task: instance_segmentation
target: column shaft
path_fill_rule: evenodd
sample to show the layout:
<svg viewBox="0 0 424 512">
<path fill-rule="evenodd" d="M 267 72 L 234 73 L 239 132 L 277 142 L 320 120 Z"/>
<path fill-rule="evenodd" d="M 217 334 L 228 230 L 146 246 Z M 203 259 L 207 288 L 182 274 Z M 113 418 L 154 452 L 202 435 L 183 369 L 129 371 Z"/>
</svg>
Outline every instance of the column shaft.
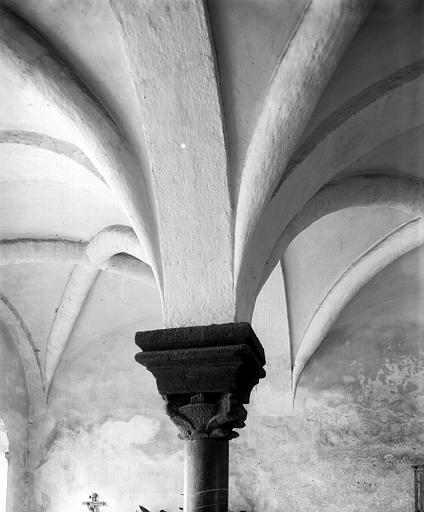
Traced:
<svg viewBox="0 0 424 512">
<path fill-rule="evenodd" d="M 220 441 L 212 439 L 196 439 L 185 441 L 185 467 L 184 490 L 184 512 L 228 512 L 228 479 L 229 445 L 228 441 Z"/>
</svg>

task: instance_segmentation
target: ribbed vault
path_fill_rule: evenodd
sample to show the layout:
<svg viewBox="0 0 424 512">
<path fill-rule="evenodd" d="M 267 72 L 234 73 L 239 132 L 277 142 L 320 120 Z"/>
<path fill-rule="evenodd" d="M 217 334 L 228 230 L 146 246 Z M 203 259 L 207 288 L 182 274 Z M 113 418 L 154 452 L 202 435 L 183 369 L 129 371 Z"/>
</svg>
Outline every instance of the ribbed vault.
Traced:
<svg viewBox="0 0 424 512">
<path fill-rule="evenodd" d="M 424 189 L 421 144 L 424 126 L 424 47 L 421 34 L 423 12 L 413 1 L 369 0 L 252 0 L 247 3 L 221 0 L 119 0 L 52 3 L 38 0 L 0 0 L 0 318 L 22 362 L 30 403 L 28 419 L 37 423 L 46 411 L 57 413 L 72 394 L 67 378 L 90 383 L 87 393 L 98 401 L 103 389 L 125 404 L 124 423 L 136 410 L 129 392 L 119 396 L 120 386 L 136 384 L 145 395 L 153 384 L 135 378 L 122 362 L 132 369 L 133 330 L 157 328 L 161 317 L 166 328 L 252 320 L 258 327 L 269 357 L 269 382 L 259 389 L 256 409 L 269 418 L 288 413 L 288 396 L 296 391 L 335 323 L 363 287 L 390 265 L 424 243 Z M 33 469 L 42 485 L 51 486 L 54 506 L 63 497 L 46 475 L 50 452 Z M 97 412 L 105 422 L 108 412 L 87 411 L 87 424 L 76 431 L 89 435 Z M 61 450 L 62 437 L 51 429 L 47 436 L 51 453 Z M 40 491 L 29 510 L 50 510 Z M 149 397 L 143 405 L 146 418 L 157 405 Z M 102 372 L 84 362 L 84 355 L 99 362 Z M 396 59 L 381 55 L 387 47 L 396 47 Z M 66 497 L 62 512 L 74 509 Z M 77 424 L 85 414 L 77 413 L 73 420 Z M 410 152 L 420 154 L 413 163 Z"/>
</svg>

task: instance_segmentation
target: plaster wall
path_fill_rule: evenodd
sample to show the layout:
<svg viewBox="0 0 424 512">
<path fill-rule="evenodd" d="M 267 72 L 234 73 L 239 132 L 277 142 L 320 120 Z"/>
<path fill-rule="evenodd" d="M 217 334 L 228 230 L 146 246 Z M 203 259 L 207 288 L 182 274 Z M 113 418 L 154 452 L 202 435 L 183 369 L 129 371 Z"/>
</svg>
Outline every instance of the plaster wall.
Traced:
<svg viewBox="0 0 424 512">
<path fill-rule="evenodd" d="M 139 126 L 133 114 L 133 107 L 136 102 L 136 98 L 130 77 L 128 64 L 118 26 L 108 1 L 96 0 L 81 2 L 68 1 L 30 0 L 1 0 L 0 4 L 9 7 L 41 33 L 58 52 L 75 69 L 85 82 L 90 84 L 90 88 L 108 109 L 112 116 L 129 136 L 135 132 L 140 139 Z M 22 94 L 22 88 L 16 88 L 17 103 L 31 115 L 36 109 L 34 103 L 18 101 Z M 57 135 L 63 131 L 63 122 L 54 126 Z M 8 98 L 12 90 L 9 84 L 5 84 Z M 45 118 L 40 116 L 41 123 L 45 130 Z M 48 110 L 49 119 L 52 123 L 52 112 Z M 16 117 L 10 118 L 16 123 Z M 115 93 L 119 86 L 119 94 Z"/>
<path fill-rule="evenodd" d="M 80 145 L 118 191 L 141 240 L 155 238 L 153 209 L 149 205 L 149 173 L 142 123 L 150 138 L 158 214 L 166 284 L 172 292 L 179 323 L 233 319 L 233 227 L 229 181 L 234 186 L 260 107 L 281 52 L 300 20 L 307 1 L 273 1 L 225 2 L 186 2 L 195 23 L 183 25 L 189 19 L 175 8 L 173 17 L 145 17 L 152 2 L 129 2 L 75 1 L 0 0 L 1 5 L 11 5 L 37 28 L 80 75 L 127 137 L 132 150 L 126 152 L 118 128 L 100 112 L 80 88 L 71 84 L 60 65 L 43 56 L 32 42 L 7 60 L 0 86 L 2 129 L 10 131 L 39 132 L 33 145 L 42 148 L 47 141 L 69 151 L 70 141 Z M 287 283 L 278 266 L 257 301 L 253 325 L 266 349 L 268 376 L 253 393 L 247 428 L 232 445 L 232 509 L 298 512 L 302 510 L 403 512 L 411 509 L 410 462 L 420 455 L 422 375 L 420 340 L 424 328 L 421 303 L 421 252 L 408 256 L 373 280 L 348 306 L 303 375 L 293 412 L 290 393 L 290 359 L 309 316 L 339 273 L 372 242 L 401 221 L 399 214 L 380 212 L 371 226 L 369 211 L 365 217 L 340 214 L 297 240 L 289 251 Z M 46 414 L 36 419 L 31 430 L 33 471 L 24 475 L 27 401 L 22 372 L 8 334 L 1 335 L 0 409 L 11 435 L 10 510 L 22 511 L 21 498 L 34 479 L 35 502 L 27 508 L 36 512 L 74 512 L 94 489 L 108 502 L 109 510 L 134 510 L 139 502 L 151 509 L 175 510 L 182 504 L 182 445 L 166 416 L 152 376 L 134 363 L 134 331 L 163 327 L 159 293 L 116 276 L 100 276 L 78 320 L 50 390 Z M 22 156 L 9 161 L 3 172 L 0 236 L 88 238 L 105 225 L 127 224 L 127 217 L 111 204 L 105 191 L 94 198 L 88 179 L 81 191 L 76 185 L 85 171 L 70 163 L 68 173 L 59 161 L 62 177 L 53 178 L 57 155 L 43 171 L 43 179 L 27 179 L 32 167 Z M 369 85 L 424 55 L 422 41 L 422 11 L 417 2 L 379 2 L 352 44 L 316 110 L 306 136 L 330 113 Z M 66 269 L 19 266 L 0 274 L 1 281 L 32 331 L 41 350 L 66 277 Z M 294 214 L 312 190 L 340 169 L 326 175 L 324 164 L 299 187 L 289 181 L 287 211 Z M 216 44 L 219 83 L 208 38 L 210 28 Z M 175 180 L 177 167 L 184 187 L 175 204 Z M 412 94 L 403 116 L 408 117 L 419 103 Z M 5 20 L 9 33 L 23 39 L 13 22 Z M 30 162 L 36 167 L 43 157 L 31 148 Z M 14 49 L 14 37 L 4 38 L 5 48 Z M 363 236 L 358 235 L 365 221 L 369 228 Z M 206 4 L 211 18 L 197 8 Z M 169 37 L 157 38 L 157 28 Z M 288 322 L 286 296 L 291 306 Z M 164 74 L 156 75 L 158 62 Z M 330 241 L 321 234 L 334 233 Z M 138 158 L 128 156 L 134 148 Z"/>
<path fill-rule="evenodd" d="M 160 299 L 156 291 L 109 274 L 102 274 L 95 284 L 86 307 L 79 319 L 53 382 L 46 414 L 34 426 L 35 437 L 38 441 L 36 452 L 35 491 L 37 512 L 53 512 L 59 508 L 63 512 L 74 512 L 92 491 L 96 491 L 107 501 L 110 512 L 121 510 L 134 511 L 138 503 L 155 512 L 162 508 L 170 512 L 182 507 L 183 473 L 183 443 L 177 438 L 177 430 L 164 413 L 164 404 L 157 391 L 155 382 L 150 373 L 135 363 L 134 358 L 137 349 L 134 343 L 134 333 L 138 330 L 162 328 Z M 265 287 L 259 300 L 254 327 L 269 349 L 271 378 L 279 382 L 281 387 L 287 386 L 289 371 L 284 289 L 281 268 L 277 267 Z M 269 382 L 260 389 L 260 401 L 274 404 L 274 412 L 287 407 L 287 394 L 277 401 L 269 394 L 273 389 Z M 277 366 L 285 360 L 285 380 L 281 380 Z M 239 510 L 236 493 L 232 506 L 234 510 Z M 278 343 L 285 332 L 285 346 Z M 236 466 L 232 473 L 239 474 Z"/>
<path fill-rule="evenodd" d="M 283 2 L 276 0 L 208 0 L 207 4 L 212 29 L 212 33 L 221 79 L 221 92 L 226 125 L 229 165 L 236 183 L 239 179 L 248 144 L 271 81 L 276 66 L 299 23 L 308 4 L 307 0 L 291 0 Z"/>
<path fill-rule="evenodd" d="M 345 53 L 341 62 L 325 90 L 305 132 L 302 140 L 312 133 L 326 117 L 335 111 L 343 112 L 342 105 L 372 85 L 411 63 L 422 59 L 424 55 L 424 42 L 422 30 L 424 15 L 424 10 L 421 2 L 414 0 L 396 1 L 378 0 Z"/>
<path fill-rule="evenodd" d="M 220 73 L 231 169 L 236 175 L 240 172 L 249 140 L 275 67 L 283 50 L 290 39 L 307 5 L 307 0 L 230 0 L 208 0 L 207 5 Z M 139 101 L 131 75 L 132 59 L 126 54 L 125 47 L 128 32 L 121 33 L 118 20 L 109 1 L 91 0 L 80 2 L 64 0 L 1 0 L 0 4 L 10 8 L 37 29 L 79 74 L 108 110 L 137 149 L 142 167 L 147 170 L 149 164 L 138 112 Z M 28 121 L 28 117 L 39 108 L 54 122 L 47 106 L 35 104 L 28 91 L 28 101 L 16 103 L 10 99 L 11 84 L 5 83 L 5 92 L 14 115 L 8 119 Z M 31 119 L 32 126 L 43 132 L 44 116 L 40 116 L 41 125 L 36 118 Z M 64 130 L 58 121 L 54 126 L 54 130 Z M 15 87 L 19 94 L 22 99 L 22 87 Z M 63 138 L 68 139 L 71 135 L 63 133 Z M 142 80 L 148 74 L 144 70 Z M 150 2 L 143 2 L 144 8 Z"/>
<path fill-rule="evenodd" d="M 422 164 L 424 156 L 424 149 L 422 143 L 424 132 L 424 126 L 420 126 L 409 130 L 396 137 L 391 138 L 367 154 L 356 160 L 345 169 L 342 174 L 360 174 L 361 172 L 384 173 L 402 173 L 420 178 L 424 178 L 424 172 Z"/>
<path fill-rule="evenodd" d="M 30 145 L 30 135 L 6 131 L 0 134 L 0 159 L 1 163 L 0 174 L 0 183 L 33 181 L 40 182 L 53 182 L 76 187 L 92 193 L 108 200 L 112 203 L 115 201 L 113 194 L 87 159 L 76 147 L 63 142 L 53 146 L 56 141 L 49 139 L 51 145 L 49 149 Z M 37 139 L 36 135 L 32 135 L 32 143 Z M 43 144 L 43 138 L 40 135 L 39 144 Z M 48 140 L 44 139 L 46 146 Z"/>
<path fill-rule="evenodd" d="M 33 132 L 68 141 L 75 142 L 75 133 L 63 119 L 46 99 L 41 96 L 31 85 L 27 77 L 17 76 L 17 74 L 2 65 L 0 69 L 1 74 L 0 89 L 0 106 L 2 114 L 0 125 L 0 130 L 8 130 Z"/>
<path fill-rule="evenodd" d="M 183 452 L 176 430 L 163 412 L 163 402 L 156 390 L 156 384 L 150 373 L 135 363 L 134 356 L 137 351 L 133 337 L 137 330 L 162 328 L 161 304 L 158 292 L 133 281 L 102 273 L 94 285 L 87 304 L 79 319 L 52 384 L 46 415 L 34 426 L 38 443 L 36 452 L 35 491 L 37 512 L 74 512 L 82 507 L 81 503 L 95 490 L 108 502 L 108 511 L 121 510 L 135 511 L 139 503 L 152 510 L 167 509 L 176 511 L 181 503 Z"/>
<path fill-rule="evenodd" d="M 8 432 L 10 457 L 8 471 L 7 512 L 26 510 L 27 503 L 30 498 L 31 488 L 31 475 L 27 473 L 28 449 L 28 427 L 27 423 L 28 403 L 28 397 L 23 369 L 17 351 L 5 325 L 0 320 L 0 416 L 4 423 Z M 5 456 L 0 452 L 0 457 Z"/>
<path fill-rule="evenodd" d="M 291 343 L 294 357 L 298 349 L 305 331 L 314 313 L 321 303 L 332 286 L 344 271 L 371 246 L 392 230 L 407 220 L 408 216 L 398 210 L 378 207 L 356 207 L 345 209 L 321 218 L 310 226 L 296 237 L 289 246 L 283 257 L 283 265 L 285 269 L 289 309 Z M 366 225 L 368 229 L 362 229 Z"/>
<path fill-rule="evenodd" d="M 304 372 L 293 410 L 290 392 L 290 368 L 285 296 L 281 269 L 277 266 L 258 299 L 253 324 L 266 350 L 268 375 L 253 392 L 246 426 L 238 439 L 231 442 L 231 510 L 266 511 L 277 512 L 283 506 L 286 511 L 411 512 L 413 508 L 411 463 L 421 460 L 424 431 L 422 395 L 424 386 L 421 340 L 424 334 L 423 295 L 419 285 L 424 277 L 424 249 L 407 255 L 376 276 L 349 304 Z M 38 463 L 35 475 L 37 512 L 52 512 L 60 506 L 63 512 L 73 512 L 90 492 L 97 491 L 108 502 L 109 510 L 134 510 L 138 502 L 151 510 L 177 510 L 181 506 L 183 451 L 176 430 L 164 414 L 163 405 L 150 374 L 132 362 L 135 350 L 133 339 L 135 330 L 161 328 L 160 302 L 156 292 L 112 275 L 102 275 L 78 324 L 57 373 L 49 399 L 48 415 L 38 426 Z M 113 315 L 122 323 L 114 327 Z M 142 300 L 145 313 L 139 313 Z"/>
<path fill-rule="evenodd" d="M 85 241 L 90 239 L 94 234 L 105 226 L 117 224 L 128 225 L 128 219 L 123 212 L 106 200 L 90 193 L 75 186 L 64 187 L 60 183 L 30 181 L 26 182 L 13 182 L 3 183 L 1 187 L 0 218 L 0 238 L 26 237 L 33 238 L 65 238 Z"/>
<path fill-rule="evenodd" d="M 424 331 L 422 280 L 424 271 L 424 250 L 420 249 L 406 255 L 379 274 L 362 289 L 342 313 L 302 376 L 293 412 L 285 415 L 274 415 L 272 404 L 268 413 L 264 411 L 264 402 L 256 403 L 255 395 L 249 413 L 249 426 L 235 443 L 236 449 L 232 461 L 237 470 L 234 485 L 246 510 L 285 510 L 289 512 L 311 511 L 352 512 L 413 512 L 413 480 L 411 463 L 423 461 L 423 351 L 422 342 Z M 281 391 L 275 388 L 275 396 Z"/>
<path fill-rule="evenodd" d="M 136 114 L 137 98 L 130 74 L 130 63 L 125 53 L 123 41 L 119 26 L 108 1 L 103 0 L 75 1 L 60 0 L 53 2 L 49 0 L 1 0 L 0 4 L 7 6 L 38 30 L 70 65 L 90 87 L 123 131 L 137 152 L 141 168 L 147 169 L 148 165 L 141 126 Z"/>
<path fill-rule="evenodd" d="M 0 288 L 1 292 L 18 312 L 31 335 L 35 346 L 40 350 L 40 360 L 44 362 L 47 340 L 55 314 L 56 309 L 59 303 L 68 279 L 72 269 L 72 265 L 34 264 L 21 264 L 10 266 L 0 266 Z M 34 305 L 35 299 L 37 303 L 36 309 Z M 42 293 L 40 285 L 41 281 L 42 283 Z"/>
</svg>

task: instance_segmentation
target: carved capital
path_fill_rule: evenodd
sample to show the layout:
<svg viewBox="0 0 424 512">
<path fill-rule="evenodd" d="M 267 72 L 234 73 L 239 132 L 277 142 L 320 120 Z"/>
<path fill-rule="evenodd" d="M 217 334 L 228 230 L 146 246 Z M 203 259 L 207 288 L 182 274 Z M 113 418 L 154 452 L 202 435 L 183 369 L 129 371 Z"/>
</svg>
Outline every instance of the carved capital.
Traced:
<svg viewBox="0 0 424 512">
<path fill-rule="evenodd" d="M 265 374 L 263 367 L 265 360 L 263 349 L 248 323 L 239 323 L 143 332 L 136 335 L 136 343 L 144 351 L 136 355 L 136 360 L 155 375 L 159 392 L 167 403 L 166 410 L 172 421 L 179 427 L 180 435 L 183 439 L 209 438 L 226 440 L 239 436 L 233 429 L 243 427 L 247 414 L 243 405 L 249 402 L 251 390 Z"/>
</svg>

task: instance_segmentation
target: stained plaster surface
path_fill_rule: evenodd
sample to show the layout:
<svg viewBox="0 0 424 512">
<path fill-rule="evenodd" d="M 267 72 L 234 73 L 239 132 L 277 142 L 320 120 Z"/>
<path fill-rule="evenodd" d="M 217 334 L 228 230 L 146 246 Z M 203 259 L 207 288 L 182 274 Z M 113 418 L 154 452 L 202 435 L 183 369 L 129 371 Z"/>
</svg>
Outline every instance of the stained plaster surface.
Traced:
<svg viewBox="0 0 424 512">
<path fill-rule="evenodd" d="M 109 511 L 136 510 L 139 503 L 152 510 L 167 509 L 176 511 L 182 502 L 183 447 L 177 436 L 177 431 L 163 411 L 163 402 L 158 393 L 154 379 L 145 369 L 135 363 L 134 356 L 137 351 L 134 341 L 134 333 L 138 330 L 162 328 L 160 300 L 157 292 L 116 276 L 102 274 L 95 285 L 88 305 L 78 322 L 52 385 L 46 414 L 35 426 L 38 441 L 35 477 L 35 511 L 52 511 L 73 512 L 82 508 L 81 502 L 95 490 L 107 503 Z"/>
<path fill-rule="evenodd" d="M 135 348 L 134 331 L 161 328 L 160 302 L 157 292 L 110 274 L 102 274 L 94 286 L 88 306 L 80 318 L 57 372 L 50 394 L 46 414 L 34 427 L 38 444 L 36 451 L 35 492 L 35 511 L 40 512 L 61 511 L 74 512 L 94 489 L 108 503 L 109 511 L 134 510 L 139 503 L 153 511 L 161 509 L 172 511 L 182 506 L 183 478 L 183 443 L 177 437 L 177 430 L 166 416 L 152 376 L 134 361 Z M 264 289 L 259 301 L 254 324 L 259 336 L 264 339 L 274 362 L 287 359 L 287 348 L 283 349 L 279 343 L 281 333 L 287 331 L 284 312 L 285 304 L 281 270 L 278 266 Z M 269 398 L 269 382 L 261 391 L 261 398 Z M 279 383 L 280 378 L 274 364 L 273 373 Z M 284 406 L 284 400 L 275 405 L 275 411 Z M 231 504 L 233 510 L 239 510 L 238 501 Z M 116 327 L 116 318 L 120 318 L 120 325 Z"/>
<path fill-rule="evenodd" d="M 421 342 L 424 333 L 423 296 L 419 285 L 423 277 L 424 251 L 414 251 L 380 273 L 348 305 L 303 374 L 293 410 L 291 406 L 287 330 L 284 315 L 285 302 L 281 274 L 275 270 L 259 298 L 253 324 L 268 353 L 267 376 L 253 392 L 246 426 L 239 439 L 231 442 L 230 510 L 278 512 L 283 505 L 286 511 L 411 512 L 413 503 L 411 463 L 422 461 L 424 371 Z M 39 439 L 38 465 L 35 475 L 37 512 L 56 511 L 59 505 L 64 512 L 78 510 L 79 502 L 95 489 L 109 503 L 109 510 L 134 510 L 138 502 L 153 510 L 177 510 L 181 505 L 183 454 L 176 430 L 166 417 L 152 376 L 132 362 L 134 353 L 133 334 L 135 330 L 161 327 L 159 300 L 154 291 L 149 294 L 118 282 L 118 276 L 108 276 L 98 281 L 95 298 L 82 318 L 68 347 L 52 388 L 47 417 L 38 425 Z M 124 321 L 119 328 L 108 327 L 108 319 L 113 313 Z M 134 304 L 142 297 L 149 311 L 142 318 Z M 107 291 L 114 285 L 120 297 L 118 308 Z"/>
<path fill-rule="evenodd" d="M 411 463 L 423 461 L 424 418 L 423 413 L 424 370 L 422 342 L 424 331 L 422 280 L 423 276 L 424 250 L 417 250 L 403 257 L 379 274 L 362 289 L 346 308 L 305 371 L 301 380 L 293 412 L 284 414 L 266 413 L 263 401 L 257 403 L 255 394 L 249 412 L 248 427 L 233 445 L 231 483 L 234 498 L 248 510 L 286 511 L 377 512 L 411 512 L 413 508 L 413 479 Z M 274 387 L 275 397 L 281 391 Z"/>
</svg>

